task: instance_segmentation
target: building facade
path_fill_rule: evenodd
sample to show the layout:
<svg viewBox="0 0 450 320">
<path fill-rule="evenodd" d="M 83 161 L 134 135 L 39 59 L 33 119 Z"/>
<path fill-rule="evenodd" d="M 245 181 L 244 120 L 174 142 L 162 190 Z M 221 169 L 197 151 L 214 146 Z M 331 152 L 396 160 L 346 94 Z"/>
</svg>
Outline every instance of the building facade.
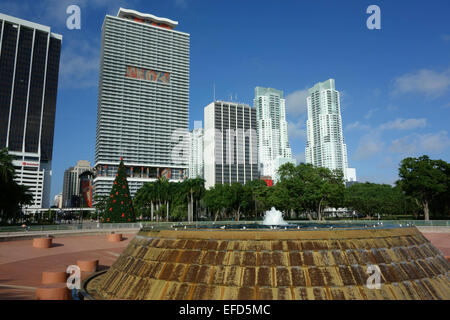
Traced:
<svg viewBox="0 0 450 320">
<path fill-rule="evenodd" d="M 203 128 L 196 128 L 190 132 L 189 143 L 189 168 L 188 177 L 191 179 L 200 178 L 204 179 L 203 148 L 203 141 L 204 137 Z"/>
<path fill-rule="evenodd" d="M 256 110 L 248 105 L 233 102 L 215 101 L 206 106 L 204 110 L 204 121 L 205 125 L 204 140 L 204 157 L 205 187 L 209 189 L 216 184 L 221 184 L 237 182 L 244 184 L 249 181 L 259 179 L 258 166 L 257 133 Z"/>
<path fill-rule="evenodd" d="M 55 195 L 53 202 L 53 206 L 60 209 L 62 208 L 62 193 L 58 193 L 60 194 Z"/>
<path fill-rule="evenodd" d="M 309 90 L 309 95 L 307 98 L 307 110 L 308 114 L 307 125 L 307 141 L 305 151 L 306 162 L 319 167 L 325 167 L 332 170 L 339 169 L 343 172 L 345 181 L 356 181 L 356 169 L 348 167 L 347 148 L 343 138 L 342 121 L 340 107 L 340 94 L 335 88 L 335 79 L 331 79 L 317 84 Z"/>
<path fill-rule="evenodd" d="M 270 177 L 274 180 L 277 180 L 277 171 L 280 165 L 289 162 L 296 164 L 295 159 L 292 159 L 292 154 L 288 138 L 288 132 L 285 107 L 285 101 L 283 91 L 270 88 L 256 87 L 255 91 L 254 106 L 256 110 L 258 138 L 258 154 L 260 166 L 260 175 Z"/>
<path fill-rule="evenodd" d="M 179 23 L 172 20 L 121 8 L 116 16 L 107 15 L 103 23 L 100 70 L 95 162 L 94 194 L 108 196 L 122 156 L 127 172 L 130 191 L 133 196 L 145 182 L 152 181 L 163 176 L 173 181 L 180 181 L 187 175 L 188 163 L 188 114 L 189 94 L 190 34 L 173 30 Z"/>
<path fill-rule="evenodd" d="M 50 27 L 41 25 L 6 15 L 0 13 L 0 148 L 7 147 L 10 154 L 15 156 L 14 164 L 16 176 L 16 182 L 29 187 L 33 197 L 33 204 L 26 209 L 48 208 L 50 204 L 50 194 L 52 170 L 52 160 L 55 116 L 57 97 L 59 66 L 62 36 L 51 32 Z"/>
<path fill-rule="evenodd" d="M 91 171 L 92 169 L 90 162 L 85 160 L 79 160 L 76 165 L 65 170 L 64 175 L 63 187 L 62 198 L 63 207 L 68 208 L 77 207 L 81 204 L 75 199 L 80 197 L 80 175 L 87 171 Z"/>
</svg>

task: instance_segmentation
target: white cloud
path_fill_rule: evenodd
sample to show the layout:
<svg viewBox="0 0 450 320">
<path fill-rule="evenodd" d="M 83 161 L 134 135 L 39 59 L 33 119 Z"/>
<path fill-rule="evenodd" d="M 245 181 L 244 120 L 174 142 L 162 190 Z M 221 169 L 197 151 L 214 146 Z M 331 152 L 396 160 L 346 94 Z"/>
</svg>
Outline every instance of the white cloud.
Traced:
<svg viewBox="0 0 450 320">
<path fill-rule="evenodd" d="M 450 87 L 450 69 L 446 70 L 442 72 L 437 72 L 433 70 L 423 69 L 413 73 L 406 74 L 394 79 L 394 94 L 416 93 L 420 93 L 424 94 L 429 97 L 435 98 L 441 95 L 447 91 Z"/>
<path fill-rule="evenodd" d="M 418 154 L 440 152 L 450 147 L 450 138 L 446 131 L 441 131 L 437 133 L 418 134 L 414 134 L 398 139 L 393 140 L 389 147 L 389 151 L 393 153 L 398 153 L 404 155 L 414 155 Z"/>
<path fill-rule="evenodd" d="M 78 41 L 68 43 L 63 49 L 61 56 L 60 73 L 61 85 L 62 89 L 69 88 L 84 88 L 93 87 L 98 85 L 98 77 L 99 63 L 100 49 L 97 44 L 89 42 L 85 40 L 80 40 Z"/>
<path fill-rule="evenodd" d="M 289 139 L 300 139 L 305 140 L 306 138 L 306 129 L 303 122 L 301 121 L 292 122 L 288 121 L 288 135 Z"/>
<path fill-rule="evenodd" d="M 370 109 L 366 115 L 363 117 L 366 119 L 370 119 L 373 115 L 373 114 L 380 109 L 377 108 L 372 108 L 374 109 Z"/>
<path fill-rule="evenodd" d="M 414 118 L 408 119 L 397 118 L 396 120 L 387 122 L 379 126 L 380 131 L 381 130 L 409 130 L 417 128 L 422 128 L 426 126 L 427 124 L 427 119 L 423 118 L 415 119 Z"/>
<path fill-rule="evenodd" d="M 368 125 L 362 124 L 358 121 L 355 122 L 347 125 L 345 129 L 346 130 L 350 131 L 351 130 L 369 130 L 370 128 L 370 126 Z"/>
<path fill-rule="evenodd" d="M 383 151 L 385 144 L 380 138 L 380 132 L 374 131 L 361 137 L 359 141 L 357 149 L 355 153 L 355 160 L 362 160 L 370 158 L 370 157 L 379 153 Z"/>
<path fill-rule="evenodd" d="M 296 117 L 306 112 L 307 108 L 306 99 L 309 95 L 309 93 L 308 89 L 303 89 L 305 90 L 299 90 L 295 91 L 287 96 L 286 99 L 286 111 L 288 115 L 292 117 Z"/>
</svg>

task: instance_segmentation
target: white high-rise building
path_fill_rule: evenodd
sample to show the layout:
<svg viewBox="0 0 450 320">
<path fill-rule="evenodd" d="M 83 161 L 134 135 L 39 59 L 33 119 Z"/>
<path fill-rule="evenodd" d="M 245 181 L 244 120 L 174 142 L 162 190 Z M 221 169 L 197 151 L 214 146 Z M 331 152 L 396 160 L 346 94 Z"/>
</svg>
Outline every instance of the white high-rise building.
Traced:
<svg viewBox="0 0 450 320">
<path fill-rule="evenodd" d="M 191 179 L 200 178 L 204 178 L 203 150 L 203 129 L 201 126 L 196 128 L 190 132 L 189 143 L 189 170 L 188 177 Z"/>
<path fill-rule="evenodd" d="M 230 184 L 236 182 L 243 184 L 249 181 L 259 179 L 258 168 L 257 136 L 256 123 L 256 110 L 248 105 L 234 102 L 214 101 L 204 108 L 205 129 L 204 134 L 204 171 L 205 187 L 209 189 L 216 184 Z"/>
<path fill-rule="evenodd" d="M 331 170 L 339 169 L 343 172 L 345 181 L 356 181 L 356 170 L 353 168 L 348 168 L 347 147 L 344 141 L 340 108 L 340 94 L 335 88 L 335 79 L 330 79 L 322 83 L 318 83 L 308 90 L 310 95 L 307 98 L 307 110 L 308 114 L 307 125 L 307 142 L 305 150 L 306 163 L 309 163 L 319 167 L 325 167 Z"/>
<path fill-rule="evenodd" d="M 182 181 L 187 174 L 188 164 L 188 134 L 189 78 L 190 54 L 190 35 L 176 30 L 178 22 L 165 18 L 121 8 L 116 16 L 106 15 L 102 29 L 102 44 L 101 48 L 96 143 L 94 188 L 94 195 L 109 195 L 122 156 L 127 172 L 131 196 L 145 183 L 162 177 L 175 181 Z"/>
<path fill-rule="evenodd" d="M 62 208 L 62 193 L 58 193 L 60 194 L 55 195 L 53 202 L 53 206 L 54 206 L 60 209 Z"/>
<path fill-rule="evenodd" d="M 292 159 L 292 154 L 288 138 L 288 131 L 286 117 L 284 96 L 282 91 L 271 88 L 256 87 L 255 92 L 254 105 L 256 112 L 258 131 L 258 151 L 260 167 L 260 172 L 261 176 L 270 176 L 272 179 L 277 180 L 277 171 L 280 165 L 289 162 L 296 164 L 295 159 Z"/>
</svg>

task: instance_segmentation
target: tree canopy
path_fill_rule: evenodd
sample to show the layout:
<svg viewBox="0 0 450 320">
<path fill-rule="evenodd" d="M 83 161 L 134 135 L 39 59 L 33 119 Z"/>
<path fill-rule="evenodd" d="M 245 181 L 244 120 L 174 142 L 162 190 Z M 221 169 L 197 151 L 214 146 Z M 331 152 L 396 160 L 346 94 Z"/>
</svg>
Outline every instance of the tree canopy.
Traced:
<svg viewBox="0 0 450 320">
<path fill-rule="evenodd" d="M 399 170 L 400 181 L 397 183 L 405 194 L 416 200 L 419 205 L 423 208 L 425 220 L 430 220 L 430 206 L 437 200 L 447 213 L 450 205 L 450 164 L 442 160 L 433 160 L 425 155 L 418 158 L 409 157 L 402 160 Z"/>
<path fill-rule="evenodd" d="M 33 197 L 29 190 L 29 188 L 23 185 L 20 185 L 14 181 L 15 173 L 13 162 L 14 157 L 8 153 L 8 149 L 4 148 L 0 150 L 0 220 L 3 224 L 8 222 L 13 223 L 17 222 L 21 215 L 21 210 L 22 206 L 30 205 L 33 201 Z"/>
</svg>

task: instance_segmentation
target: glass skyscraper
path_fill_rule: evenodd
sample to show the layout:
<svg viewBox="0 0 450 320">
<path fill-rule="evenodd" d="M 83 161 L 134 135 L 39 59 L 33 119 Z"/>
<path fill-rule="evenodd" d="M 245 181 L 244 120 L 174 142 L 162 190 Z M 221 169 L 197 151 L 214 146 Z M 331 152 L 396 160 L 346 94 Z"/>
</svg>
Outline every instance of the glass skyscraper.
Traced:
<svg viewBox="0 0 450 320">
<path fill-rule="evenodd" d="M 347 147 L 344 141 L 342 126 L 342 121 L 340 107 L 340 94 L 335 88 L 335 79 L 330 79 L 322 83 L 318 83 L 313 87 L 309 89 L 309 95 L 307 98 L 307 111 L 308 115 L 307 124 L 307 142 L 305 152 L 306 162 L 319 167 L 325 167 L 332 170 L 339 169 L 343 172 L 345 181 L 356 181 L 356 170 L 353 168 L 348 168 Z"/>
<path fill-rule="evenodd" d="M 121 8 L 116 16 L 106 15 L 103 26 L 100 71 L 96 141 L 94 186 L 96 196 L 109 194 L 121 158 L 122 156 L 127 169 L 129 186 L 132 196 L 146 182 L 151 181 L 163 176 L 174 181 L 182 180 L 187 174 L 188 162 L 188 142 L 189 138 L 188 125 L 190 44 L 190 34 L 174 30 L 178 22 L 148 14 Z"/>
<path fill-rule="evenodd" d="M 59 66 L 62 36 L 51 32 L 50 27 L 45 26 L 6 15 L 0 13 L 0 148 L 7 147 L 10 153 L 16 157 L 13 163 L 16 171 L 16 181 L 29 187 L 33 195 L 33 203 L 29 208 L 36 208 L 49 207 L 50 203 L 51 170 L 55 115 L 57 95 Z"/>
</svg>

